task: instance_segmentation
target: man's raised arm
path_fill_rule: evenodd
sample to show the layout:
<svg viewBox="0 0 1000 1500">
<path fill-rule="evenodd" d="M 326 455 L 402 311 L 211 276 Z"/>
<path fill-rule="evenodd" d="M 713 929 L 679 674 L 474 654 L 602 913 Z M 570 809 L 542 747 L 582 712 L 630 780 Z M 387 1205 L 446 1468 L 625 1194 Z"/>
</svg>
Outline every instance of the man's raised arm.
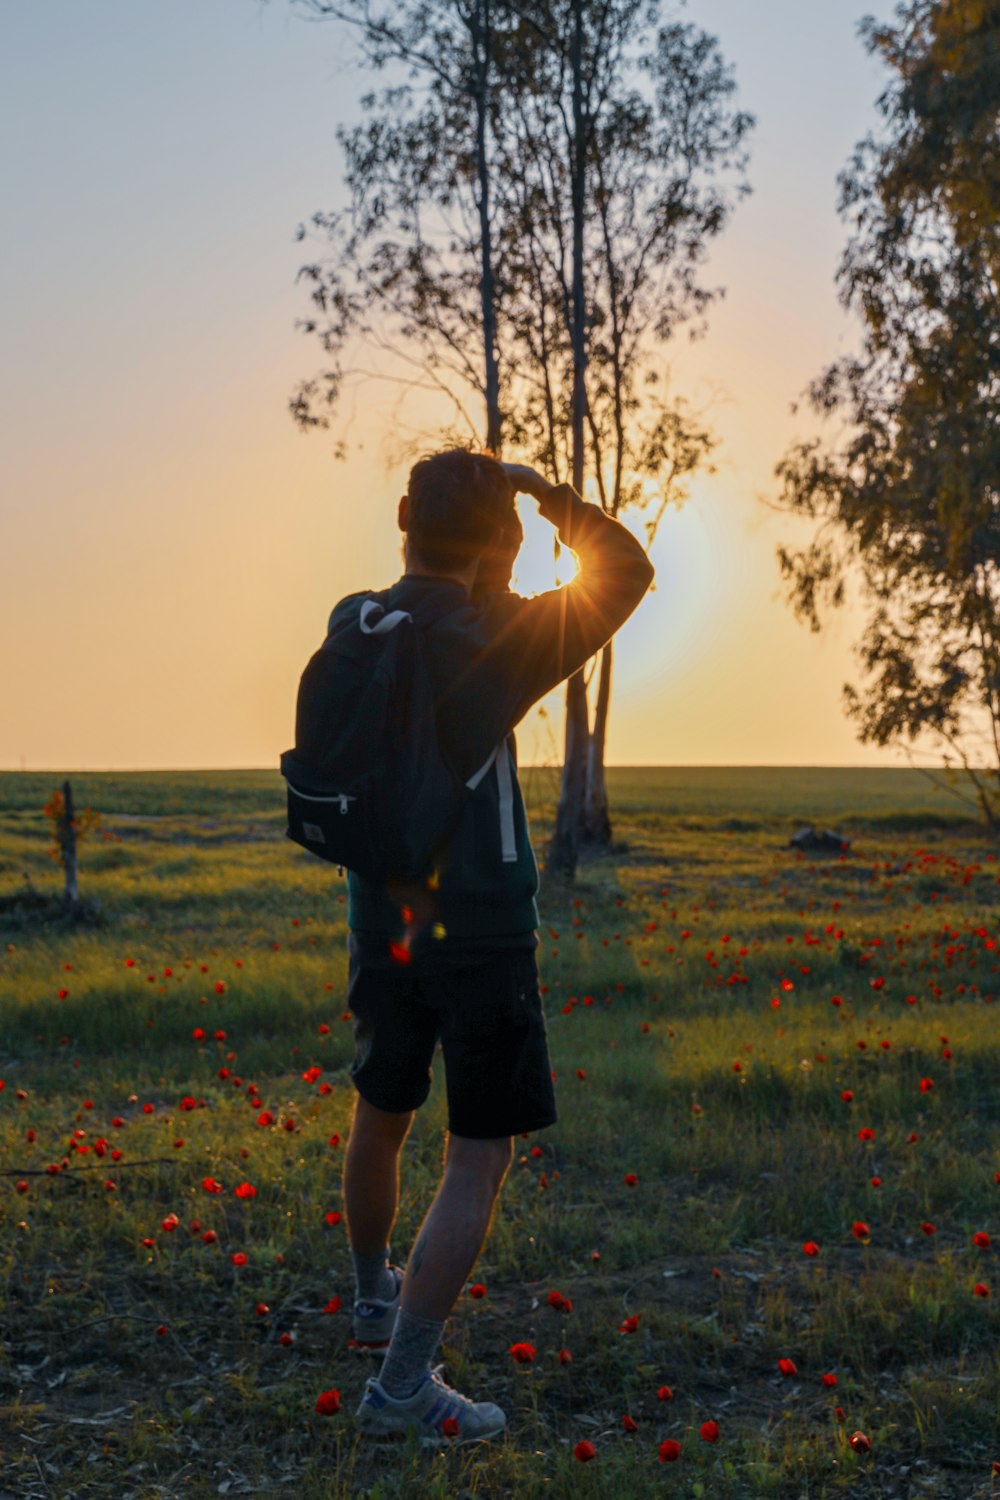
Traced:
<svg viewBox="0 0 1000 1500">
<path fill-rule="evenodd" d="M 558 684 L 573 674 L 614 635 L 640 602 L 656 573 L 641 544 L 623 524 L 606 514 L 600 506 L 584 500 L 568 483 L 552 485 L 530 467 L 504 464 L 513 487 L 537 498 L 540 514 L 556 526 L 560 541 L 577 555 L 580 570 L 570 582 L 531 598 L 509 593 L 494 596 L 493 606 L 502 616 L 502 625 L 486 653 L 490 678 L 504 685 L 505 713 L 513 726 L 531 706 Z"/>
</svg>

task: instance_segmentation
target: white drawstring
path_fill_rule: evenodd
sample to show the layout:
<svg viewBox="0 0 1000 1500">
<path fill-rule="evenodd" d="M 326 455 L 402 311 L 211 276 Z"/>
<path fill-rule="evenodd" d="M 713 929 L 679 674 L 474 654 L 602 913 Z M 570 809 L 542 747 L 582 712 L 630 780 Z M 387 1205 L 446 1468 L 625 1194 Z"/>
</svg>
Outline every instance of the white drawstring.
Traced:
<svg viewBox="0 0 1000 1500">
<path fill-rule="evenodd" d="M 496 761 L 499 791 L 500 830 L 503 862 L 515 862 L 517 857 L 513 812 L 513 794 L 509 746 L 505 738 L 499 747 Z"/>
</svg>

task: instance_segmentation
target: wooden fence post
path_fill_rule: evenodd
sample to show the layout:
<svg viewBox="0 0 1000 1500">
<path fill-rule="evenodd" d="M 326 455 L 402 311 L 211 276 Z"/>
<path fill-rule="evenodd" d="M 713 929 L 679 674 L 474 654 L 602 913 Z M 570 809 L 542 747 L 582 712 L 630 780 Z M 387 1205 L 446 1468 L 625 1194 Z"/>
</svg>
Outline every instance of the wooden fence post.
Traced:
<svg viewBox="0 0 1000 1500">
<path fill-rule="evenodd" d="M 65 896 L 68 903 L 75 903 L 78 899 L 76 831 L 73 825 L 74 811 L 70 781 L 67 779 L 63 784 L 63 794 L 64 800 L 63 817 L 59 831 L 59 840 L 62 848 L 65 877 Z"/>
</svg>

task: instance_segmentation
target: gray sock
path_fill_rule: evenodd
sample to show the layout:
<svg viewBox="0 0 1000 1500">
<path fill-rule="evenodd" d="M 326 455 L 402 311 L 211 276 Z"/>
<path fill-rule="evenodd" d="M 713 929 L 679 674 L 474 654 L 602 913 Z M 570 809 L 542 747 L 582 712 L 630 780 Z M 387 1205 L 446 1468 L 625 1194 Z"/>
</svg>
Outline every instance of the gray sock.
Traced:
<svg viewBox="0 0 1000 1500">
<path fill-rule="evenodd" d="M 406 1399 L 414 1393 L 428 1369 L 444 1330 L 445 1323 L 414 1316 L 400 1307 L 390 1342 L 378 1379 L 384 1391 L 396 1400 Z"/>
<path fill-rule="evenodd" d="M 395 1277 L 388 1267 L 390 1252 L 388 1246 L 383 1253 L 372 1256 L 360 1256 L 352 1248 L 351 1252 L 355 1270 L 357 1293 L 357 1300 L 389 1300 L 394 1296 L 396 1285 Z"/>
</svg>

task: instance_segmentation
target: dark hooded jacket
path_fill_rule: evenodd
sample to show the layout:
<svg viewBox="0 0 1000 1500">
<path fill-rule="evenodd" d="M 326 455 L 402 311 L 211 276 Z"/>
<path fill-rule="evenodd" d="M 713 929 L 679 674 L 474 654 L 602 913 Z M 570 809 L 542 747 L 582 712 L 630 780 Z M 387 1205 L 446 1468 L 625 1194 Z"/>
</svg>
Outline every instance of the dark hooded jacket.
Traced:
<svg viewBox="0 0 1000 1500">
<path fill-rule="evenodd" d="M 587 662 L 630 617 L 655 575 L 644 548 L 624 525 L 580 497 L 570 484 L 560 484 L 538 503 L 541 515 L 557 526 L 560 541 L 575 553 L 580 568 L 571 582 L 529 598 L 507 591 L 487 595 L 481 606 L 474 605 L 460 581 L 442 577 L 404 574 L 389 590 L 386 611 L 411 608 L 420 600 L 454 597 L 455 609 L 425 628 L 425 649 L 436 701 L 439 741 L 465 782 L 479 774 L 463 818 L 439 861 L 439 936 L 427 924 L 411 950 L 414 958 L 446 961 L 500 947 L 535 948 L 539 915 L 536 900 L 539 882 L 517 770 L 515 727 L 533 705 Z M 348 871 L 350 952 L 367 964 L 394 965 L 388 945 L 402 936 L 406 924 L 386 888 Z M 358 614 L 370 590 L 342 598 L 330 620 Z"/>
</svg>

